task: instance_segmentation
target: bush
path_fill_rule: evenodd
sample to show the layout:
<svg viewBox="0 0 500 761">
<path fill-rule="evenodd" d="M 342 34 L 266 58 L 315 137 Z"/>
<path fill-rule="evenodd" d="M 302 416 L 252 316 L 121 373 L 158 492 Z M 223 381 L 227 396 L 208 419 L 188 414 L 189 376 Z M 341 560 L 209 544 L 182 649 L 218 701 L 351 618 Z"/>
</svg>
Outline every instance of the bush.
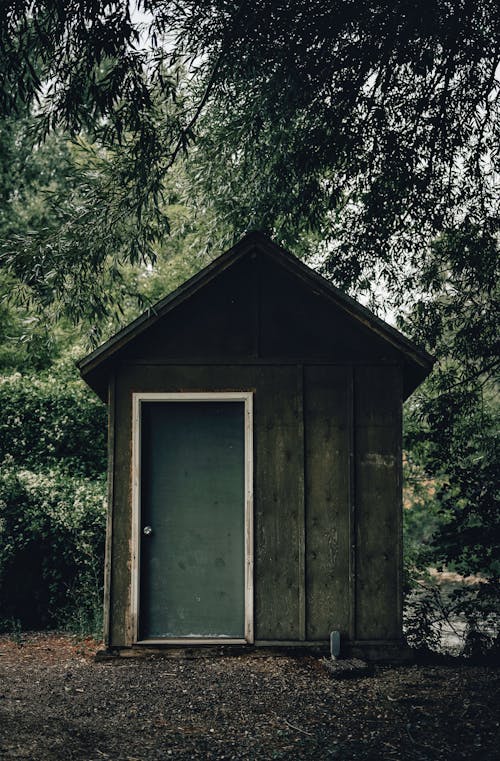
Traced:
<svg viewBox="0 0 500 761">
<path fill-rule="evenodd" d="M 497 603 L 499 592 L 492 582 L 478 581 L 472 583 L 458 580 L 453 583 L 438 583 L 430 578 L 422 578 L 406 599 L 404 623 L 407 640 L 410 645 L 421 650 L 443 652 L 465 656 L 498 658 L 500 644 L 498 635 L 500 619 Z"/>
<path fill-rule="evenodd" d="M 102 618 L 102 588 L 105 527 L 106 408 L 77 377 L 72 359 L 43 374 L 24 377 L 19 373 L 0 379 L 0 625 L 3 629 L 60 627 L 87 633 L 100 633 Z"/>
<path fill-rule="evenodd" d="M 101 623 L 103 563 L 105 530 L 105 477 L 93 480 L 79 476 L 70 476 L 61 468 L 53 468 L 43 473 L 17 469 L 9 460 L 0 471 L 0 607 L 4 628 L 10 627 L 12 622 L 19 622 L 23 629 L 54 627 L 68 628 L 95 633 L 99 632 Z"/>
<path fill-rule="evenodd" d="M 17 463 L 34 472 L 51 467 L 63 468 L 70 474 L 85 477 L 100 477 L 106 470 L 106 407 L 84 385 L 73 369 L 73 375 L 66 367 L 41 376 L 23 376 L 18 373 L 0 379 L 0 462 L 8 455 Z"/>
<path fill-rule="evenodd" d="M 465 404 L 463 393 L 454 407 L 450 404 L 441 409 L 435 400 L 435 407 L 440 410 L 440 417 L 434 421 L 433 435 L 424 433 L 409 415 L 406 420 L 407 444 L 412 445 L 405 458 L 404 560 L 405 628 L 408 641 L 415 647 L 437 650 L 447 649 L 456 653 L 473 656 L 496 655 L 499 646 L 500 606 L 497 489 L 498 438 L 496 434 L 495 413 L 489 402 L 478 408 L 473 405 L 462 409 L 461 404 Z M 442 465 L 442 449 L 448 447 L 446 470 Z M 432 567 L 440 572 L 434 579 L 428 572 Z"/>
</svg>

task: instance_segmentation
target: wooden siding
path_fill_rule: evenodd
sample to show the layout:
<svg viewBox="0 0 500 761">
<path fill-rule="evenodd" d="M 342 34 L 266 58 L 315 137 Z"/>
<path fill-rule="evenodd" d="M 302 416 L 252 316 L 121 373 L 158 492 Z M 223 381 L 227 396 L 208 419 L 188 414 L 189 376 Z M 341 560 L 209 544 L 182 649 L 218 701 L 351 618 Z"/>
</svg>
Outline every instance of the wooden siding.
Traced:
<svg viewBox="0 0 500 761">
<path fill-rule="evenodd" d="M 261 254 L 256 253 L 253 257 L 243 259 L 155 324 L 146 332 L 130 342 L 120 355 L 120 362 L 132 362 L 182 364 L 186 359 L 190 363 L 225 364 L 264 360 L 272 363 L 343 362 L 362 361 L 366 363 L 397 362 L 401 359 L 395 348 L 344 312 L 320 292 L 311 291 L 301 280 Z"/>
<path fill-rule="evenodd" d="M 115 378 L 113 374 L 109 379 L 108 390 L 108 420 L 107 443 L 107 505 L 106 528 L 105 547 L 103 617 L 103 636 L 106 647 L 110 645 L 110 620 L 111 598 L 111 570 L 113 523 L 113 507 L 115 502 L 114 493 L 114 479 L 115 471 L 114 467 L 115 451 Z"/>
<path fill-rule="evenodd" d="M 230 361 L 235 358 L 257 356 L 257 332 L 256 327 L 258 304 L 256 297 L 258 286 L 255 259 L 249 258 L 241 261 L 225 272 L 185 303 L 181 304 L 167 317 L 161 319 L 144 334 L 133 340 L 122 353 L 121 361 L 136 360 L 149 360 L 160 361 L 174 357 L 178 360 L 194 357 L 200 359 L 223 357 Z"/>
<path fill-rule="evenodd" d="M 306 569 L 307 640 L 326 640 L 332 630 L 340 630 L 342 637 L 349 636 L 350 601 L 349 596 L 350 532 L 350 470 L 349 466 L 352 434 L 352 371 L 350 367 L 313 366 L 305 368 L 306 492 Z"/>
<path fill-rule="evenodd" d="M 400 603 L 401 539 L 400 535 L 401 369 L 395 366 L 295 365 L 129 365 L 119 368 L 116 385 L 115 464 L 111 583 L 110 638 L 112 646 L 131 645 L 133 636 L 130 614 L 131 536 L 131 396 L 133 392 L 226 391 L 254 391 L 254 604 L 256 641 L 325 641 L 334 628 L 350 639 L 389 639 L 401 636 Z"/>
<path fill-rule="evenodd" d="M 400 358 L 395 348 L 389 343 L 373 333 L 363 324 L 354 320 L 320 291 L 309 288 L 292 273 L 285 270 L 275 262 L 263 258 L 259 261 L 260 273 L 259 284 L 260 324 L 259 357 L 282 357 L 304 363 L 319 360 L 345 362 L 361 359 L 366 362 L 397 362 Z"/>
<path fill-rule="evenodd" d="M 134 533 L 132 529 L 132 394 L 136 392 L 252 392 L 254 405 L 254 592 L 255 636 L 257 642 L 326 642 L 332 629 L 352 641 L 390 640 L 401 637 L 402 516 L 401 511 L 401 402 L 431 370 L 432 358 L 275 245 L 255 233 L 208 267 L 81 362 L 81 374 L 104 400 L 109 392 L 110 429 L 109 444 L 110 465 L 105 600 L 110 647 L 132 645 L 136 629 L 131 603 L 131 581 L 134 565 Z"/>
<path fill-rule="evenodd" d="M 297 396 L 297 368 L 282 367 L 244 368 L 189 366 L 164 367 L 158 366 L 131 366 L 122 369 L 117 386 L 117 416 L 121 422 L 117 427 L 116 444 L 118 450 L 116 460 L 113 568 L 112 643 L 116 646 L 131 644 L 132 639 L 130 619 L 131 513 L 130 443 L 131 439 L 131 392 L 165 391 L 254 391 L 254 469 L 255 507 L 254 601 L 256 638 L 298 639 L 300 630 L 299 602 L 301 593 L 299 553 L 300 541 L 300 517 L 303 510 L 303 481 L 300 407 Z"/>
<path fill-rule="evenodd" d="M 237 244 L 156 304 L 78 363 L 83 377 L 102 399 L 106 399 L 108 378 L 117 363 L 128 359 L 162 361 L 175 364 L 204 358 L 213 364 L 259 357 L 268 361 L 342 361 L 363 359 L 374 363 L 391 361 L 403 366 L 405 398 L 430 372 L 434 360 L 391 326 L 385 323 L 261 233 L 248 234 Z"/>
<path fill-rule="evenodd" d="M 356 637 L 360 640 L 387 640 L 401 636 L 400 585 L 402 551 L 401 540 L 401 411 L 402 402 L 401 374 L 391 367 L 373 367 L 355 369 L 355 427 L 356 557 Z"/>
<path fill-rule="evenodd" d="M 275 367 L 259 369 L 255 397 L 255 527 L 255 635 L 257 640 L 301 640 L 301 590 L 303 583 L 300 552 L 303 533 L 303 448 L 301 406 L 295 368 Z"/>
<path fill-rule="evenodd" d="M 118 646 L 130 644 L 130 591 L 132 563 L 131 553 L 132 537 L 131 512 L 131 477 L 132 453 L 131 401 L 126 380 L 122 373 L 118 373 L 115 382 L 115 462 L 112 550 L 111 578 L 112 582 L 111 597 L 110 632 L 111 646 Z"/>
</svg>

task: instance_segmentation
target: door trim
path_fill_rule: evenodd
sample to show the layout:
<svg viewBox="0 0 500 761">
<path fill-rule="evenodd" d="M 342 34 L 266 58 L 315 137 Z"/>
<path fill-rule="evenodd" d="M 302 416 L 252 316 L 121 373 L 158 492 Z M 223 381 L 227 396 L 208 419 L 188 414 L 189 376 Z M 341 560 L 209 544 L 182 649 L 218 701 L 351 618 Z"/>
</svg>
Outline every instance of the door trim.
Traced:
<svg viewBox="0 0 500 761">
<path fill-rule="evenodd" d="M 254 547 L 253 530 L 253 391 L 234 391 L 232 392 L 142 392 L 132 393 L 132 537 L 130 623 L 132 644 L 241 644 L 254 642 L 253 588 Z M 245 493 L 245 619 L 244 639 L 236 639 L 222 636 L 215 638 L 166 638 L 139 640 L 140 590 L 140 530 L 141 516 L 140 493 L 141 433 L 141 405 L 142 401 L 172 401 L 180 403 L 198 401 L 244 401 Z"/>
</svg>

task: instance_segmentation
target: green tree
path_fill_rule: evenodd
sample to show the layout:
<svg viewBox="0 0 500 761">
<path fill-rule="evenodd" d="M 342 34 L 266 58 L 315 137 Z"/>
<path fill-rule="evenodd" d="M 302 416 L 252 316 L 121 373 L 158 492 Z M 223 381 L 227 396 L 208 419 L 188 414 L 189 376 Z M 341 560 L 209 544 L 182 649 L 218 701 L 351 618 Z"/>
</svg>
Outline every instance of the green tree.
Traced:
<svg viewBox="0 0 500 761">
<path fill-rule="evenodd" d="M 69 140 L 56 134 L 50 135 L 44 144 L 35 146 L 31 132 L 32 121 L 25 114 L 17 118 L 11 117 L 0 120 L 0 153 L 2 164 L 0 195 L 0 238 L 21 238 L 34 230 L 45 230 L 50 223 L 51 215 L 48 200 L 55 191 L 67 189 L 67 169 L 71 154 Z M 50 279 L 40 285 L 39 299 L 35 308 L 30 282 L 37 280 L 37 268 L 41 264 L 30 260 L 22 249 L 18 249 L 18 267 L 25 266 L 26 276 L 23 280 L 16 276 L 15 268 L 1 268 L 0 273 L 0 374 L 15 371 L 41 370 L 48 367 L 68 342 L 67 327 L 48 318 L 55 316 L 51 297 Z"/>
<path fill-rule="evenodd" d="M 438 239 L 432 247 L 432 258 L 422 275 L 426 288 L 404 323 L 415 336 L 426 343 L 440 357 L 437 369 L 413 400 L 409 408 L 408 442 L 414 457 L 424 463 L 428 474 L 438 478 L 438 502 L 448 518 L 437 535 L 442 561 L 454 564 L 459 572 L 483 574 L 494 581 L 499 579 L 500 536 L 498 522 L 498 372 L 500 364 L 497 328 L 500 316 L 499 281 L 499 263 L 496 240 L 469 222 L 464 222 L 459 229 Z"/>
<path fill-rule="evenodd" d="M 45 0 L 38 2 L 7 2 L 5 23 L 1 33 L 4 109 L 40 101 L 37 112 L 42 135 L 57 127 L 76 135 L 83 130 L 107 152 L 98 154 L 99 171 L 84 172 L 73 202 L 60 213 L 61 257 L 57 259 L 46 237 L 35 237 L 28 251 L 64 271 L 65 263 L 86 281 L 115 250 L 130 261 L 154 258 L 153 239 L 168 233 L 168 215 L 162 202 L 165 175 L 197 136 L 189 192 L 199 208 L 212 206 L 211 219 L 224 221 L 222 227 L 209 227 L 210 240 L 224 243 L 250 226 L 269 230 L 293 249 L 301 234 L 313 230 L 323 239 L 327 273 L 345 287 L 359 287 L 375 274 L 402 293 L 401 271 L 418 273 L 427 242 L 466 213 L 477 223 L 491 228 L 497 218 L 494 173 L 498 141 L 498 84 L 499 20 L 493 0 L 366 2 L 275 2 L 260 0 L 252 3 L 202 2 L 162 3 L 146 0 L 138 4 L 145 18 L 131 16 L 129 2 Z M 70 238 L 91 241 L 89 252 L 70 248 L 67 229 L 73 223 Z M 53 284 L 61 289 L 73 284 L 68 274 Z M 20 248 L 5 262 L 13 268 Z"/>
<path fill-rule="evenodd" d="M 41 145 L 34 141 L 33 120 L 28 117 L 10 118 L 0 121 L 0 139 L 3 162 L 0 215 L 0 238 L 4 240 L 0 274 L 0 370 L 44 369 L 66 348 L 80 341 L 83 353 L 82 334 L 94 343 L 102 336 L 109 335 L 202 266 L 206 258 L 193 243 L 195 225 L 193 210 L 181 202 L 180 189 L 187 181 L 181 164 L 167 179 L 163 209 L 169 220 L 169 234 L 161 236 L 150 220 L 140 228 L 134 227 L 134 215 L 121 196 L 120 207 L 108 207 L 108 196 L 113 195 L 113 185 L 123 182 L 120 167 L 126 158 L 121 153 L 117 163 L 113 152 L 94 150 L 86 140 L 71 141 L 67 134 L 51 133 Z M 133 256 L 128 250 L 134 244 Z"/>
<path fill-rule="evenodd" d="M 499 426 L 498 381 L 499 357 L 497 328 L 500 316 L 498 243 L 494 236 L 486 233 L 467 219 L 454 231 L 442 236 L 434 242 L 422 278 L 425 289 L 404 322 L 408 330 L 425 343 L 439 356 L 439 362 L 432 376 L 410 402 L 407 412 L 406 443 L 411 456 L 413 470 L 424 472 L 434 487 L 424 502 L 432 509 L 433 530 L 416 559 L 454 570 L 465 576 L 474 575 L 482 579 L 478 586 L 459 588 L 452 597 L 449 610 L 466 616 L 469 625 L 467 647 L 472 650 L 492 643 L 479 633 L 487 623 L 493 632 L 498 630 L 500 614 L 500 575 L 499 468 L 500 456 L 498 436 Z"/>
</svg>

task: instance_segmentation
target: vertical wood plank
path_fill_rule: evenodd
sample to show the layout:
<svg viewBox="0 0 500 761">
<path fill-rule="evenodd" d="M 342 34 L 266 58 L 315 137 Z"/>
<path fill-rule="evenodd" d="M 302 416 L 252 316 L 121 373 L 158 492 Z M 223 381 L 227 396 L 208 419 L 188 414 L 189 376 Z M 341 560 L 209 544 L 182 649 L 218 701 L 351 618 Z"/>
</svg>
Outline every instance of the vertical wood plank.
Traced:
<svg viewBox="0 0 500 761">
<path fill-rule="evenodd" d="M 261 351 L 261 323 L 262 301 L 262 286 L 261 263 L 261 259 L 255 251 L 252 257 L 254 277 L 252 286 L 253 290 L 254 327 L 254 334 L 253 338 L 254 344 L 254 357 L 256 358 L 260 357 Z"/>
<path fill-rule="evenodd" d="M 349 487 L 349 461 L 351 434 L 351 372 L 350 367 L 308 366 L 305 373 L 306 495 L 307 640 L 326 640 L 332 630 L 339 630 L 343 636 L 349 635 L 349 580 L 350 558 L 349 518 L 350 512 Z"/>
<path fill-rule="evenodd" d="M 116 419 L 115 408 L 115 375 L 111 374 L 108 384 L 108 426 L 107 449 L 107 505 L 105 551 L 104 576 L 103 615 L 103 631 L 104 643 L 106 647 L 110 647 L 110 617 L 111 595 L 112 538 L 113 528 L 114 485 L 115 445 L 115 423 Z"/>
<path fill-rule="evenodd" d="M 399 375 L 399 390 L 400 400 L 398 412 L 397 435 L 397 452 L 396 456 L 397 480 L 397 509 L 396 552 L 397 580 L 396 595 L 397 597 L 396 624 L 398 636 L 402 635 L 403 627 L 403 412 L 404 390 L 404 380 L 402 371 Z"/>
<path fill-rule="evenodd" d="M 355 456 L 354 393 L 354 367 L 350 367 L 349 372 L 349 420 L 348 424 L 349 430 L 349 484 L 348 488 L 349 510 L 349 617 L 349 638 L 352 642 L 356 637 L 356 460 Z"/>
<path fill-rule="evenodd" d="M 396 367 L 379 367 L 356 367 L 355 376 L 356 505 L 356 633 L 357 639 L 393 639 L 401 636 L 400 587 L 401 465 L 400 461 L 401 451 L 401 370 Z"/>
<path fill-rule="evenodd" d="M 131 492 L 132 417 L 132 401 L 129 383 L 126 374 L 122 372 L 116 379 L 115 392 L 116 421 L 115 432 L 115 449 L 114 460 L 115 464 L 112 550 L 110 624 L 110 643 L 112 647 L 128 646 L 132 644 L 132 633 L 130 627 L 131 603 L 131 557 L 132 545 L 131 528 L 132 507 Z"/>
<path fill-rule="evenodd" d="M 301 437 L 300 406 L 298 401 L 296 367 L 267 367 L 258 369 L 257 391 L 255 395 L 256 489 L 255 495 L 256 525 L 255 548 L 255 594 L 256 640 L 298 640 L 300 636 L 300 594 L 301 578 L 299 525 L 303 511 L 303 492 L 301 476 L 303 468 L 303 442 Z"/>
<path fill-rule="evenodd" d="M 299 470 L 297 477 L 299 490 L 298 495 L 298 548 L 299 598 L 298 602 L 299 610 L 299 639 L 302 641 L 306 640 L 306 555 L 305 494 L 305 479 L 306 461 L 304 427 L 304 369 L 303 365 L 297 365 L 297 395 L 298 415 L 297 419 L 298 431 L 298 446 L 302 448 L 299 454 Z"/>
</svg>

